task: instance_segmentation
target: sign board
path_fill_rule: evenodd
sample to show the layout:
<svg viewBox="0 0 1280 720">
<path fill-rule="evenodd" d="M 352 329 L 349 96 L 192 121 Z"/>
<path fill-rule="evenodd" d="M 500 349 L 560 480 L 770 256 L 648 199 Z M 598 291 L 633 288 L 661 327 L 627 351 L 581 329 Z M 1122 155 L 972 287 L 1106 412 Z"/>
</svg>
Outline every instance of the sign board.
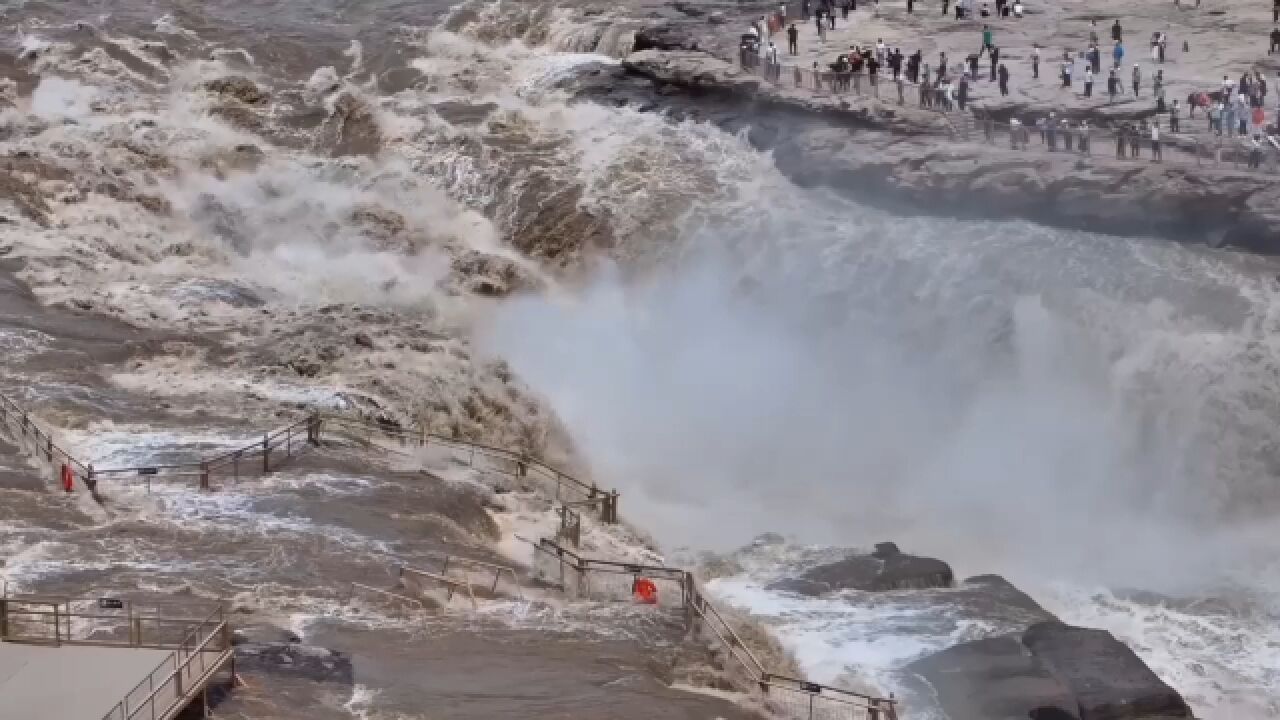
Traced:
<svg viewBox="0 0 1280 720">
<path fill-rule="evenodd" d="M 153 476 L 158 474 L 157 468 L 140 468 L 137 472 L 138 476 Z"/>
<path fill-rule="evenodd" d="M 98 601 L 98 607 L 101 609 L 124 609 L 124 601 L 117 598 L 100 598 Z"/>
<path fill-rule="evenodd" d="M 817 694 L 821 693 L 823 689 L 821 685 L 805 682 L 801 684 L 801 689 L 806 692 Z"/>
</svg>

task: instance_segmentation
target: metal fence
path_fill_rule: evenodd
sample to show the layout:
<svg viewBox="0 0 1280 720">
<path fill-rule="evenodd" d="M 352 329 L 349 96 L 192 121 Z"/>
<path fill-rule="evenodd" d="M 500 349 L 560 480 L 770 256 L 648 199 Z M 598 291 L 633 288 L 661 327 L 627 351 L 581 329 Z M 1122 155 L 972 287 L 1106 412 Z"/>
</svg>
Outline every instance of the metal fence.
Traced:
<svg viewBox="0 0 1280 720">
<path fill-rule="evenodd" d="M 866 96 L 912 104 L 941 115 L 952 138 L 962 141 L 1008 142 L 1012 149 L 1030 150 L 1030 137 L 1039 137 L 1040 146 L 1049 149 L 1046 135 L 1035 121 L 1012 123 L 995 120 L 973 105 L 962 108 L 933 88 L 904 80 L 900 97 L 897 81 L 890 75 L 873 76 L 859 72 L 816 69 L 778 63 L 772 64 L 754 52 L 742 50 L 740 60 L 741 66 L 777 86 L 788 85 L 829 94 Z M 1231 164 L 1234 169 L 1255 169 L 1274 174 L 1280 171 L 1280 138 L 1264 131 L 1260 156 L 1250 159 L 1253 149 L 1246 137 L 1232 132 L 1210 133 L 1208 137 L 1182 131 L 1198 120 L 1187 117 L 1179 119 L 1180 132 L 1172 132 L 1167 124 L 1161 128 L 1160 153 L 1171 153 L 1160 161 L 1201 166 Z M 1149 136 L 1136 138 L 1109 127 L 1091 126 L 1084 132 L 1077 123 L 1068 134 L 1060 130 L 1056 135 L 1053 149 L 1085 156 L 1107 154 L 1122 136 L 1126 145 L 1123 160 L 1152 159 L 1153 147 Z M 1252 160 L 1258 160 L 1258 167 L 1254 168 Z"/>
<path fill-rule="evenodd" d="M 539 459 L 514 451 L 432 433 L 423 428 L 408 428 L 334 415 L 318 416 L 317 438 L 331 433 L 399 452 L 414 448 L 438 447 L 446 449 L 457 459 L 474 468 L 537 482 L 560 503 L 572 507 L 595 507 L 600 521 L 611 524 L 618 522 L 618 492 L 602 490 L 593 483 L 589 484 Z"/>
<path fill-rule="evenodd" d="M 769 672 L 735 629 L 704 594 L 691 573 L 679 568 L 588 558 L 545 538 L 534 544 L 538 561 L 534 567 L 570 596 L 595 600 L 624 601 L 634 598 L 638 582 L 643 578 L 657 585 L 657 605 L 683 608 L 690 629 L 707 633 L 713 645 L 725 651 L 734 667 L 763 692 L 770 711 L 785 720 L 897 720 L 897 703 L 893 696 L 881 698 Z"/>
<path fill-rule="evenodd" d="M 0 599 L 0 641 L 6 642 L 60 646 L 66 645 L 173 650 L 104 716 L 102 720 L 169 719 L 206 686 L 215 674 L 233 662 L 231 635 L 220 603 L 201 617 L 175 617 L 140 612 L 130 600 L 107 598 L 89 600 L 37 595 L 9 595 L 6 588 Z"/>
</svg>

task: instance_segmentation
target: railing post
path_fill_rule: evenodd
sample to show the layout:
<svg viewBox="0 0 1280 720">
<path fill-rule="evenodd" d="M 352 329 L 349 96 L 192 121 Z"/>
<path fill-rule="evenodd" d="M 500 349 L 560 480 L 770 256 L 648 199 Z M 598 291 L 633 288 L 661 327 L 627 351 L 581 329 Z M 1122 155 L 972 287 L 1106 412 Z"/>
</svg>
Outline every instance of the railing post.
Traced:
<svg viewBox="0 0 1280 720">
<path fill-rule="evenodd" d="M 265 474 L 270 472 L 269 458 L 270 449 L 269 436 L 269 432 L 264 432 L 263 445 L 263 473 Z"/>
<path fill-rule="evenodd" d="M 209 463 L 206 461 L 201 463 L 200 476 L 200 490 L 207 491 L 210 489 L 210 472 Z"/>
</svg>

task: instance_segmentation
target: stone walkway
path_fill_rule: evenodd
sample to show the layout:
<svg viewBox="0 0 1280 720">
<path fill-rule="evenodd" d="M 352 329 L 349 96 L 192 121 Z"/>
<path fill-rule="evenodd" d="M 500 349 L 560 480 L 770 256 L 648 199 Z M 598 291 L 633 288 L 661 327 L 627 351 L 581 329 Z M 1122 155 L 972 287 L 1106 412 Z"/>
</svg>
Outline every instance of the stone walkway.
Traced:
<svg viewBox="0 0 1280 720">
<path fill-rule="evenodd" d="M 813 21 L 795 21 L 800 32 L 798 58 L 786 55 L 786 33 L 774 34 L 784 66 L 798 64 L 807 69 L 816 61 L 823 68 L 850 45 L 873 46 L 879 39 L 909 55 L 919 48 L 931 67 L 937 65 L 939 51 L 945 51 L 953 68 L 981 45 L 983 24 L 988 24 L 1010 74 L 1010 97 L 1000 98 L 996 83 L 987 81 L 990 64 L 985 56 L 980 64 L 980 81 L 970 86 L 973 104 L 994 111 L 1043 116 L 1051 111 L 1087 112 L 1098 117 L 1129 117 L 1155 108 L 1152 81 L 1156 66 L 1164 70 L 1167 102 L 1183 101 L 1191 90 L 1213 91 L 1219 87 L 1224 74 L 1237 81 L 1242 71 L 1260 69 L 1268 81 L 1268 121 L 1274 121 L 1280 90 L 1280 54 L 1267 56 L 1272 9 L 1269 0 L 1206 0 L 1199 9 L 1177 9 L 1171 0 L 1126 0 L 1119 18 L 1124 31 L 1125 58 L 1119 73 L 1128 94 L 1111 106 L 1106 96 L 1106 72 L 1111 64 L 1111 28 L 1117 3 L 1094 0 L 1064 0 L 1055 4 L 1029 0 L 1024 18 L 954 19 L 954 14 L 941 15 L 941 0 L 916 1 L 914 14 L 907 14 L 905 0 L 884 0 L 876 13 L 874 4 L 863 0 L 847 21 L 837 17 L 837 28 L 820 41 Z M 1089 45 L 1090 20 L 1096 18 L 1104 71 L 1095 81 L 1093 98 L 1083 98 L 1083 60 L 1076 63 L 1074 88 L 1062 89 L 1058 72 L 1063 50 L 1083 52 Z M 1169 35 L 1165 64 L 1152 64 L 1149 40 L 1156 29 Z M 1191 121 L 1183 111 L 1183 133 L 1207 134 L 1207 122 L 1200 113 Z M 1143 75 L 1141 94 L 1135 98 L 1129 88 L 1133 63 L 1140 65 Z M 1031 53 L 1034 45 L 1042 45 L 1040 78 L 1032 79 Z M 793 16 L 799 13 L 798 0 L 793 0 L 788 7 Z M 790 69 L 783 71 L 784 82 L 790 86 Z"/>
</svg>

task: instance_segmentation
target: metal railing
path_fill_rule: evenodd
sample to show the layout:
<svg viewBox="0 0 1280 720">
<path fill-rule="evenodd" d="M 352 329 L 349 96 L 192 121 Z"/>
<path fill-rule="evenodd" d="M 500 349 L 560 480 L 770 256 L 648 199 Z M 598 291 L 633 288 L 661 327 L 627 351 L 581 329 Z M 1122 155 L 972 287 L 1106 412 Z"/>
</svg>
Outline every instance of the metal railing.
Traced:
<svg viewBox="0 0 1280 720">
<path fill-rule="evenodd" d="M 691 572 L 671 566 L 639 564 L 585 557 L 546 538 L 532 544 L 540 556 L 554 559 L 559 566 L 560 589 L 586 598 L 620 600 L 631 598 L 640 579 L 645 578 L 659 585 L 658 604 L 665 597 L 677 597 L 690 628 L 709 631 L 713 644 L 726 651 L 746 678 L 763 692 L 772 711 L 790 720 L 897 720 L 897 701 L 893 696 L 882 698 L 805 680 L 769 671 L 735 629 L 705 595 Z M 615 578 L 628 577 L 625 594 L 621 596 Z M 670 591 L 663 593 L 661 585 L 672 586 Z M 574 574 L 574 583 L 569 583 L 569 574 Z M 603 576 L 606 582 L 592 581 Z"/>
<path fill-rule="evenodd" d="M 150 720 L 170 720 L 178 713 L 199 693 L 203 691 L 214 674 L 233 661 L 234 654 L 228 623 L 223 619 L 220 607 L 187 632 L 175 650 L 128 693 L 119 703 L 103 716 L 103 720 L 134 720 L 141 717 Z"/>
<path fill-rule="evenodd" d="M 209 489 L 213 478 L 221 476 L 237 480 L 261 467 L 261 473 L 267 473 L 296 456 L 308 444 L 317 442 L 318 416 L 312 415 L 273 431 L 265 432 L 262 440 L 210 457 L 179 463 L 127 467 L 99 468 L 80 460 L 53 442 L 51 434 L 34 421 L 29 413 L 7 396 L 0 394 L 0 424 L 9 427 L 14 437 L 27 444 L 27 448 L 38 459 L 48 462 L 57 472 L 69 472 L 73 481 L 81 483 L 97 496 L 98 482 L 104 479 L 142 478 L 149 492 L 154 479 L 161 478 L 196 478 L 201 489 Z"/>
<path fill-rule="evenodd" d="M 600 521 L 607 523 L 618 523 L 618 492 L 602 490 L 593 483 L 589 484 L 539 459 L 514 451 L 474 442 L 432 433 L 422 427 L 406 428 L 336 415 L 319 415 L 318 437 L 330 432 L 397 452 L 410 448 L 443 447 L 455 453 L 455 457 L 466 462 L 469 467 L 487 470 L 522 479 L 539 479 L 549 488 L 553 488 L 556 502 L 598 507 Z"/>
</svg>

